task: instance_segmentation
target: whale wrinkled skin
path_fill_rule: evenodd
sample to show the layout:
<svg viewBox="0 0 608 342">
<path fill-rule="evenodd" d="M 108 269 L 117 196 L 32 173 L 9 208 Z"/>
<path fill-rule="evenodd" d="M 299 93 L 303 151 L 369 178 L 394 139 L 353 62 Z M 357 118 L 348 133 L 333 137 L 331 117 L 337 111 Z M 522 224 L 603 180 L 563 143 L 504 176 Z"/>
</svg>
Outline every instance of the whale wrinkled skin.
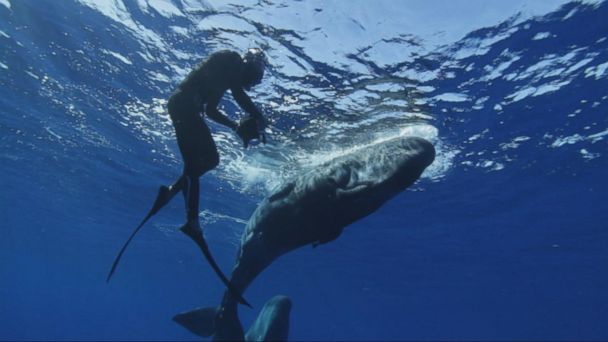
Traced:
<svg viewBox="0 0 608 342">
<path fill-rule="evenodd" d="M 252 215 L 245 228 L 230 282 L 241 294 L 264 269 L 280 256 L 292 250 L 310 244 L 314 246 L 335 240 L 348 225 L 372 213 L 389 200 L 414 183 L 435 158 L 435 149 L 429 141 L 416 137 L 406 137 L 393 139 L 359 148 L 343 156 L 336 158 L 305 173 L 286 183 L 271 195 L 263 200 Z M 244 340 L 244 334 L 238 316 L 237 308 L 238 302 L 229 292 L 225 292 L 220 308 L 213 309 L 214 314 L 204 317 L 214 317 L 214 323 L 205 322 L 209 326 L 203 336 L 213 335 L 215 340 Z"/>
</svg>

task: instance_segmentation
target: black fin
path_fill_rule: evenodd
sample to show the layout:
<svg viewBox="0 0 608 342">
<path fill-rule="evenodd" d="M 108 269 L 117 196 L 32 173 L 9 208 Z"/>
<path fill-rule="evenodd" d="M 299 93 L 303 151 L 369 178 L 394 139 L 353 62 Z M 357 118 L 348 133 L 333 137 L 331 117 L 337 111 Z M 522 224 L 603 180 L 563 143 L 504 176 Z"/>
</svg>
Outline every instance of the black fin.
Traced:
<svg viewBox="0 0 608 342">
<path fill-rule="evenodd" d="M 122 247 L 114 261 L 110 271 L 105 282 L 109 282 L 118 265 L 119 262 L 124 252 L 131 241 L 137 233 L 150 218 L 154 215 L 168 203 L 172 198 L 169 188 L 165 186 L 160 186 L 157 197 L 151 209 L 148 213 L 140 223 L 135 229 Z"/>
<path fill-rule="evenodd" d="M 215 317 L 217 312 L 217 308 L 198 308 L 193 310 L 175 315 L 173 320 L 195 334 L 202 337 L 208 337 L 214 334 L 215 329 L 214 324 Z"/>
<path fill-rule="evenodd" d="M 198 245 L 201 250 L 207 261 L 223 283 L 229 291 L 231 295 L 237 298 L 238 302 L 251 308 L 252 307 L 243 297 L 240 293 L 231 283 L 221 270 L 214 259 L 207 245 L 200 229 L 194 231 L 188 228 L 188 223 L 180 228 L 183 233 L 187 235 Z"/>
</svg>

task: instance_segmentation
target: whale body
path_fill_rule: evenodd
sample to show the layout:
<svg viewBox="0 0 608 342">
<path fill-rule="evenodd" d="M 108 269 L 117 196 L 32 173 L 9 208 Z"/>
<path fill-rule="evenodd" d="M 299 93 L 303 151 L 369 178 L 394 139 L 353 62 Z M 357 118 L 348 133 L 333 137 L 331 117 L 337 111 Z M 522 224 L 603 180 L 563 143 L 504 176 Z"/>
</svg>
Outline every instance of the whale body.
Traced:
<svg viewBox="0 0 608 342">
<path fill-rule="evenodd" d="M 435 149 L 429 141 L 416 137 L 405 137 L 392 139 L 360 148 L 332 160 L 298 176 L 282 185 L 278 190 L 263 200 L 252 215 L 243 233 L 241 243 L 230 279 L 231 284 L 242 294 L 252 282 L 266 267 L 283 254 L 306 245 L 316 246 L 336 239 L 348 225 L 372 213 L 389 200 L 414 183 L 435 158 Z M 175 320 L 200 336 L 213 336 L 215 340 L 243 340 L 245 336 L 237 312 L 238 300 L 227 290 L 219 307 L 198 309 L 175 316 Z"/>
</svg>

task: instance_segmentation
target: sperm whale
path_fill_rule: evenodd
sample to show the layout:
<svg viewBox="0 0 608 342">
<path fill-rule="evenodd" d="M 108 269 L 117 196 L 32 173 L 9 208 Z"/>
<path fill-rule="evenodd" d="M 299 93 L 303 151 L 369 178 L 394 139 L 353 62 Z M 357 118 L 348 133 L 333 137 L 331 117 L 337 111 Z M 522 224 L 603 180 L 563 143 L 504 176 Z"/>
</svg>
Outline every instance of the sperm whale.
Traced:
<svg viewBox="0 0 608 342">
<path fill-rule="evenodd" d="M 280 256 L 302 246 L 324 244 L 337 238 L 348 225 L 372 213 L 389 200 L 414 183 L 435 158 L 435 149 L 429 141 L 416 137 L 400 137 L 360 148 L 330 161 L 298 176 L 282 185 L 278 190 L 263 200 L 252 215 L 243 233 L 240 246 L 230 280 L 237 293 L 242 293 L 264 269 Z M 232 291 L 226 291 L 219 307 L 197 309 L 175 316 L 174 320 L 200 336 L 212 336 L 217 340 L 243 340 L 245 336 L 238 315 L 238 298 L 234 296 Z"/>
</svg>

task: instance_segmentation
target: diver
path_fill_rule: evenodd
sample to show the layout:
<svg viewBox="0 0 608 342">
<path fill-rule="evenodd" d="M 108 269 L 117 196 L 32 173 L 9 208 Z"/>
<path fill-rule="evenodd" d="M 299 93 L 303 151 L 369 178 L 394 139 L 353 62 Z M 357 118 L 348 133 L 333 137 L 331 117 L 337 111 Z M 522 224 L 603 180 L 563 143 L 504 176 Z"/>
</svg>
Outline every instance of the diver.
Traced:
<svg viewBox="0 0 608 342">
<path fill-rule="evenodd" d="M 187 208 L 187 222 L 181 229 L 189 235 L 202 233 L 199 223 L 199 177 L 219 165 L 219 155 L 210 131 L 203 118 L 206 114 L 210 119 L 231 129 L 242 139 L 246 148 L 252 139 L 259 139 L 265 142 L 265 136 L 263 132 L 263 116 L 245 92 L 261 82 L 267 62 L 265 55 L 260 49 L 249 49 L 242 58 L 238 53 L 226 50 L 215 53 L 193 70 L 181 83 L 168 100 L 168 110 L 176 133 L 178 145 L 184 162 L 183 175 L 170 187 L 161 187 L 157 201 L 153 209 L 163 207 L 178 191 L 183 193 Z M 238 124 L 216 108 L 226 90 L 230 90 L 238 105 L 249 114 Z"/>
<path fill-rule="evenodd" d="M 214 262 L 204 240 L 199 221 L 199 177 L 219 165 L 219 155 L 210 131 L 204 120 L 205 113 L 208 118 L 233 130 L 243 141 L 246 149 L 251 140 L 258 139 L 265 143 L 264 118 L 245 91 L 260 83 L 268 63 L 262 49 L 251 48 L 242 57 L 236 52 L 225 50 L 214 53 L 194 69 L 179 85 L 168 100 L 168 111 L 174 127 L 180 152 L 184 163 L 182 175 L 170 186 L 161 186 L 152 208 L 120 252 L 109 275 L 108 281 L 114 271 L 121 256 L 131 239 L 146 221 L 168 203 L 177 193 L 182 192 L 185 200 L 187 211 L 187 221 L 180 229 L 197 243 L 212 267 L 231 291 L 230 283 Z M 217 107 L 226 90 L 230 90 L 238 105 L 250 115 L 241 119 L 238 124 L 217 108 Z M 239 294 L 234 293 L 244 305 L 249 305 Z"/>
</svg>

